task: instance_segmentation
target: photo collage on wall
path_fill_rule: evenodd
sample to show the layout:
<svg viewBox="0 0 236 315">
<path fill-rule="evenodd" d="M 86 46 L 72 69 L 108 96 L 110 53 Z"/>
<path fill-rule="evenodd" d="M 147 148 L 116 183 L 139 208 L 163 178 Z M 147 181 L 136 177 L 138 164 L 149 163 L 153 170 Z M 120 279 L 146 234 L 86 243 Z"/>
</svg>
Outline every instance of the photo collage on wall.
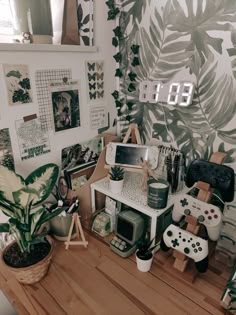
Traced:
<svg viewBox="0 0 236 315">
<path fill-rule="evenodd" d="M 96 103 L 104 100 L 104 61 L 98 60 L 94 61 L 86 61 L 86 71 L 87 75 L 88 91 L 88 99 L 90 103 Z"/>
<path fill-rule="evenodd" d="M 8 101 L 9 105 L 17 105 L 21 104 L 32 103 L 33 102 L 32 91 L 30 82 L 28 66 L 26 65 L 14 65 L 4 64 L 3 67 L 5 78 L 7 89 L 8 97 Z"/>
</svg>

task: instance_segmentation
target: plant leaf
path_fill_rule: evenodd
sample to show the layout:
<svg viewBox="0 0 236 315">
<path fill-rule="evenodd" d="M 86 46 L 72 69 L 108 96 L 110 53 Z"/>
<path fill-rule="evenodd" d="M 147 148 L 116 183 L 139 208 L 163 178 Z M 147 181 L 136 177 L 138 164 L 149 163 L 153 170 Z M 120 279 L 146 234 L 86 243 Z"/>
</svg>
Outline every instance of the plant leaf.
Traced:
<svg viewBox="0 0 236 315">
<path fill-rule="evenodd" d="M 52 164 L 48 164 L 44 165 L 37 169 L 28 176 L 25 181 L 27 187 L 33 191 L 37 192 L 37 197 L 35 194 L 34 197 L 32 206 L 33 205 L 34 206 L 40 203 L 46 199 L 50 194 L 53 189 L 56 183 L 59 172 L 59 170 L 58 165 L 50 163 Z"/>
<path fill-rule="evenodd" d="M 3 223 L 1 224 L 0 225 L 0 233 L 9 232 L 10 228 L 10 225 L 7 223 Z"/>
<path fill-rule="evenodd" d="M 8 169 L 9 168 L 0 165 L 0 199 L 2 199 L 12 205 L 14 205 L 15 201 L 12 193 L 25 187 L 24 179 L 13 171 Z"/>
</svg>

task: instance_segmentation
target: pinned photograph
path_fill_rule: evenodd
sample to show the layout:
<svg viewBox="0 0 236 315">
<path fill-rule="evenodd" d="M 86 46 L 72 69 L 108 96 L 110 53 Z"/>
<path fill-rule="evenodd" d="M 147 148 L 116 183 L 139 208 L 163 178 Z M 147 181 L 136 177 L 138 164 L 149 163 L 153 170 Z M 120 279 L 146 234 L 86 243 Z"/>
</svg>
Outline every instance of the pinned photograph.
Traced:
<svg viewBox="0 0 236 315">
<path fill-rule="evenodd" d="M 73 128 L 80 127 L 80 120 L 79 97 L 79 86 L 78 81 L 67 81 L 65 82 L 55 82 L 50 84 L 51 96 L 52 105 L 53 109 L 54 124 L 55 132 L 61 131 Z"/>
<path fill-rule="evenodd" d="M 90 103 L 99 101 L 104 99 L 104 61 L 102 60 L 89 60 L 91 61 L 86 61 L 86 72 L 87 76 L 88 96 L 88 100 Z"/>
<path fill-rule="evenodd" d="M 80 144 L 76 144 L 62 149 L 62 154 L 61 158 L 62 162 L 62 170 L 67 169 L 77 168 L 79 165 L 81 170 L 81 165 L 86 166 L 96 163 L 100 154 L 102 151 L 104 146 L 104 142 L 103 137 L 97 137 L 95 138 L 90 140 L 86 142 L 84 142 Z"/>
<path fill-rule="evenodd" d="M 0 165 L 6 166 L 7 167 L 12 170 L 16 169 L 15 168 L 11 142 L 10 138 L 9 129 L 7 128 L 3 128 L 5 129 L 0 129 Z"/>
<path fill-rule="evenodd" d="M 16 105 L 21 104 L 32 103 L 33 99 L 28 67 L 27 65 L 14 65 L 4 64 L 3 67 L 5 78 L 7 88 L 8 98 L 9 105 Z"/>
</svg>

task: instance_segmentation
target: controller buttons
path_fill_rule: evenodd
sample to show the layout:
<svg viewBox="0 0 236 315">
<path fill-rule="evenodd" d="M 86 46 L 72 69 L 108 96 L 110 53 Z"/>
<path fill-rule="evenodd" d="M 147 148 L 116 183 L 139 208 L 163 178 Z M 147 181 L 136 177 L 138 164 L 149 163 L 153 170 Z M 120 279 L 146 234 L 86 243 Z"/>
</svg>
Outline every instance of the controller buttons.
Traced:
<svg viewBox="0 0 236 315">
<path fill-rule="evenodd" d="M 192 244 L 192 248 L 195 248 L 197 246 L 194 244 Z"/>
<path fill-rule="evenodd" d="M 180 202 L 183 208 L 184 207 L 188 205 L 187 199 L 185 198 L 181 200 L 180 201 Z"/>
<path fill-rule="evenodd" d="M 184 248 L 184 253 L 187 254 L 191 253 L 190 252 L 190 249 L 187 247 Z"/>
<path fill-rule="evenodd" d="M 173 245 L 173 247 L 175 247 L 179 246 L 179 243 L 177 238 L 171 241 Z"/>
<path fill-rule="evenodd" d="M 167 236 L 171 237 L 173 235 L 172 231 L 168 231 L 167 234 Z"/>
<path fill-rule="evenodd" d="M 214 217 L 216 220 L 218 217 L 218 215 L 215 214 Z"/>
<path fill-rule="evenodd" d="M 185 238 L 181 241 L 186 242 L 186 239 Z"/>
<path fill-rule="evenodd" d="M 196 249 L 194 249 L 194 253 L 197 253 L 199 251 Z"/>
<path fill-rule="evenodd" d="M 200 247 L 197 249 L 200 251 L 202 251 L 202 248 Z"/>
<path fill-rule="evenodd" d="M 212 220 L 212 216 L 208 216 L 208 219 L 211 220 Z"/>
<path fill-rule="evenodd" d="M 209 212 L 206 210 L 203 212 L 207 215 Z"/>
<path fill-rule="evenodd" d="M 194 239 L 191 237 L 190 240 L 191 241 Z"/>
<path fill-rule="evenodd" d="M 205 221 L 205 217 L 202 215 L 200 215 L 197 219 L 198 222 L 201 223 Z"/>
<path fill-rule="evenodd" d="M 214 209 L 211 209 L 210 212 L 213 213 L 215 212 Z"/>
<path fill-rule="evenodd" d="M 200 207 L 196 207 L 198 208 L 196 209 L 200 211 L 202 209 Z"/>
<path fill-rule="evenodd" d="M 198 246 L 200 246 L 200 243 L 198 242 L 195 244 Z"/>
<path fill-rule="evenodd" d="M 186 209 L 185 208 L 184 213 L 186 216 L 191 214 L 191 213 L 190 209 Z"/>
</svg>

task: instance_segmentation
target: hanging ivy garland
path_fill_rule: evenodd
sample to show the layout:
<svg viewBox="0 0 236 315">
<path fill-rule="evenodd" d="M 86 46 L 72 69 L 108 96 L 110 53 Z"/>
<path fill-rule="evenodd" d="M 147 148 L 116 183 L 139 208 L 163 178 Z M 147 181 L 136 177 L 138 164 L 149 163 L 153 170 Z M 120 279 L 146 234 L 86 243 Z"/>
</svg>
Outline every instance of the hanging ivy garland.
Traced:
<svg viewBox="0 0 236 315">
<path fill-rule="evenodd" d="M 113 96 L 116 106 L 117 112 L 117 116 L 129 122 L 130 122 L 131 118 L 130 113 L 135 103 L 132 101 L 127 99 L 127 94 L 122 98 L 119 91 L 115 90 L 111 95 Z M 127 89 L 129 93 L 136 91 L 136 80 L 137 74 L 133 70 L 128 72 L 128 63 L 127 66 L 122 69 L 120 67 L 115 70 L 115 77 L 122 78 L 127 82 L 129 82 Z M 106 4 L 108 8 L 108 13 L 107 20 L 114 20 L 121 12 L 121 5 L 120 7 L 115 4 L 115 0 L 107 0 Z M 116 49 L 119 45 L 120 41 L 124 40 L 125 38 L 123 34 L 120 26 L 113 29 L 114 36 L 112 39 L 112 44 Z M 139 45 L 131 45 L 131 58 L 132 60 L 131 65 L 133 68 L 140 65 L 139 56 L 138 57 L 139 51 Z M 121 64 L 122 60 L 122 55 L 119 50 L 113 57 L 117 63 Z"/>
</svg>

